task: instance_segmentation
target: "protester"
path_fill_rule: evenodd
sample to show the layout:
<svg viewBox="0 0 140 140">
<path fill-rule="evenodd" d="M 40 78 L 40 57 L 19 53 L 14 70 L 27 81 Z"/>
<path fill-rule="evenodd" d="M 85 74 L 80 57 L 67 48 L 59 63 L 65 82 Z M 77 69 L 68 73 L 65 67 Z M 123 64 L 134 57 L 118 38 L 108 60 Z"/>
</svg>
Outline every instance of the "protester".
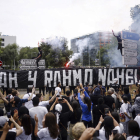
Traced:
<svg viewBox="0 0 140 140">
<path fill-rule="evenodd" d="M 6 138 L 9 130 L 10 128 L 9 124 L 7 123 L 9 122 L 6 122 L 3 128 L 3 132 L 0 138 L 0 140 L 6 140 L 8 138 Z"/>
<path fill-rule="evenodd" d="M 72 129 L 74 125 L 78 122 L 80 122 L 81 117 L 82 113 L 82 111 L 80 107 L 79 108 L 79 103 L 77 101 L 73 101 L 72 104 L 73 112 L 70 118 L 70 129 L 69 127 L 70 140 L 73 140 L 74 139 L 72 135 Z"/>
<path fill-rule="evenodd" d="M 88 88 L 89 86 L 89 82 L 86 82 L 86 84 L 84 88 L 87 93 L 89 94 Z"/>
<path fill-rule="evenodd" d="M 89 97 L 92 93 L 93 95 L 93 87 L 91 86 L 88 87 L 88 91 Z"/>
<path fill-rule="evenodd" d="M 14 139 L 22 133 L 22 130 L 20 126 L 16 123 L 12 117 L 10 118 L 9 119 L 13 124 L 14 122 L 14 124 L 16 128 L 16 130 L 9 130 L 6 136 L 6 140 L 16 140 Z M 0 119 L 0 136 L 2 136 L 4 125 L 7 125 L 7 121 L 9 120 L 4 116 L 1 116 Z"/>
<path fill-rule="evenodd" d="M 127 97 L 129 102 L 131 102 L 131 96 L 129 92 L 129 87 L 125 87 L 124 90 L 124 94 L 122 95 L 122 99 L 125 95 Z"/>
<path fill-rule="evenodd" d="M 84 131 L 86 130 L 86 128 L 83 122 L 79 122 L 75 124 L 72 129 L 72 133 L 73 137 L 75 140 L 79 140 L 79 139 Z"/>
<path fill-rule="evenodd" d="M 121 105 L 120 112 L 120 113 L 124 115 L 125 117 L 124 122 L 122 122 L 122 123 L 124 127 L 124 131 L 127 135 L 128 133 L 128 124 L 131 118 L 130 116 L 129 109 L 128 99 L 125 95 L 123 98 L 123 102 L 125 102 Z"/>
<path fill-rule="evenodd" d="M 32 131 L 32 127 L 31 120 L 29 115 L 25 114 L 26 115 L 23 115 L 20 121 L 21 123 L 21 128 L 23 132 L 21 133 L 23 134 L 21 134 L 15 138 L 22 140 L 31 140 Z M 11 130 L 15 130 L 15 128 L 14 128 Z"/>
<path fill-rule="evenodd" d="M 32 94 L 32 89 L 33 88 L 28 88 L 28 93 L 23 96 L 23 99 L 29 99 L 27 98 L 31 97 L 31 94 L 32 96 L 32 98 L 30 101 L 26 102 L 25 101 L 25 105 L 24 103 L 25 107 L 29 109 L 33 107 L 32 99 L 34 98 L 36 96 L 34 92 L 33 95 Z"/>
<path fill-rule="evenodd" d="M 111 114 L 113 117 L 118 123 L 120 127 L 120 133 L 124 133 L 124 128 L 122 123 L 120 123 L 120 118 L 118 113 L 116 112 L 112 112 Z"/>
<path fill-rule="evenodd" d="M 29 115 L 29 110 L 24 106 L 23 106 L 19 108 L 18 115 L 19 120 L 22 120 L 22 117 L 25 115 Z M 32 140 L 36 140 L 36 138 L 34 134 L 35 124 L 34 118 L 29 117 L 31 118 L 30 119 L 32 127 Z"/>
<path fill-rule="evenodd" d="M 57 91 L 55 91 L 55 93 L 53 97 L 51 99 L 47 101 L 43 101 L 43 97 L 41 93 L 37 94 L 36 93 L 36 97 L 40 98 L 39 99 L 39 106 L 44 106 L 45 107 L 51 103 L 51 101 L 52 103 L 55 98 L 57 93 Z"/>
<path fill-rule="evenodd" d="M 61 83 L 59 82 L 57 82 L 57 88 L 56 86 L 55 91 L 57 91 L 57 92 L 56 96 L 60 96 L 61 94 L 61 90 L 60 86 L 61 88 Z"/>
<path fill-rule="evenodd" d="M 95 87 L 94 93 L 90 95 L 90 98 L 93 104 L 93 108 L 95 105 L 98 105 L 98 99 L 103 97 L 101 96 L 100 92 L 100 89 L 97 87 L 96 89 Z"/>
<path fill-rule="evenodd" d="M 102 81 L 99 81 L 98 84 L 98 86 L 102 88 L 103 97 L 104 95 L 105 97 L 106 89 L 103 85 L 102 87 Z"/>
<path fill-rule="evenodd" d="M 118 123 L 113 117 L 109 111 L 108 117 L 107 115 L 104 119 L 105 120 L 100 122 L 99 120 L 99 124 L 101 125 L 103 121 L 104 123 L 104 127 L 101 127 L 103 128 L 99 130 L 99 137 L 96 137 L 103 140 L 108 140 L 109 139 L 109 135 L 113 134 L 112 133 L 112 130 L 117 130 L 117 133 L 120 133 L 120 128 Z"/>
<path fill-rule="evenodd" d="M 67 124 L 70 119 L 71 115 L 72 115 L 73 109 L 69 103 L 66 99 L 62 99 L 64 100 L 60 102 L 65 103 L 68 105 L 70 111 L 64 113 L 60 113 L 62 112 L 62 105 L 60 105 L 59 101 L 58 103 L 58 98 L 56 98 L 55 102 L 53 104 L 50 109 L 51 112 L 52 110 L 52 113 L 55 106 L 55 112 L 54 112 L 56 116 L 57 122 L 58 125 L 59 123 L 60 135 L 62 140 L 67 140 L 67 126 L 68 128 Z"/>
<path fill-rule="evenodd" d="M 92 127 L 92 118 L 91 114 L 92 106 L 93 103 L 92 103 L 90 98 L 86 91 L 85 90 L 84 88 L 83 90 L 83 86 L 81 83 L 80 86 L 83 91 L 85 96 L 84 100 L 84 104 L 82 100 L 81 101 L 80 92 L 80 88 L 78 91 L 78 97 L 79 103 L 82 109 L 82 120 L 86 127 Z"/>
<path fill-rule="evenodd" d="M 109 108 L 113 111 L 115 108 L 115 103 L 114 98 L 110 95 L 112 95 L 112 91 L 110 90 L 108 90 L 107 95 L 108 96 L 104 96 L 104 102 L 108 107 L 109 105 Z"/>
<path fill-rule="evenodd" d="M 120 85 L 118 83 L 118 79 L 116 77 L 114 80 L 113 78 L 113 82 L 114 83 L 110 84 L 110 88 L 114 88 L 115 92 L 119 93 L 118 92 L 120 88 Z"/>
<path fill-rule="evenodd" d="M 34 117 L 36 123 L 35 127 L 35 131 L 34 132 L 37 137 L 41 140 L 57 140 L 58 135 L 59 133 L 59 129 L 57 128 L 59 128 L 57 124 L 55 115 L 52 113 L 51 112 L 47 113 L 44 117 L 42 122 L 43 124 L 43 128 L 38 131 L 38 120 L 37 115 L 35 115 L 35 119 Z"/>
<path fill-rule="evenodd" d="M 103 118 L 104 118 L 106 114 L 105 113 L 105 109 L 109 109 L 111 112 L 111 109 L 105 104 L 104 103 L 104 99 L 103 98 L 99 98 L 98 101 L 98 105 L 94 106 L 92 111 L 93 115 L 93 127 L 95 128 L 97 125 L 102 114 Z"/>
<path fill-rule="evenodd" d="M 48 111 L 45 107 L 41 106 L 39 106 L 39 98 L 38 97 L 34 97 L 33 100 L 33 104 L 34 108 L 33 106 L 30 110 L 29 108 L 29 113 L 32 119 L 33 117 L 34 119 L 35 114 L 37 114 L 38 120 L 38 130 L 42 129 L 43 127 L 42 122 L 44 115 L 45 115 L 49 112 Z"/>
<path fill-rule="evenodd" d="M 43 96 L 45 96 L 45 87 L 39 87 L 39 92 L 40 94 L 42 90 L 43 93 Z"/>
<path fill-rule="evenodd" d="M 130 122 L 129 120 L 128 127 L 129 137 L 128 135 L 127 140 L 139 140 L 139 135 L 140 137 L 139 132 L 139 126 L 137 122 L 132 120 Z"/>
</svg>

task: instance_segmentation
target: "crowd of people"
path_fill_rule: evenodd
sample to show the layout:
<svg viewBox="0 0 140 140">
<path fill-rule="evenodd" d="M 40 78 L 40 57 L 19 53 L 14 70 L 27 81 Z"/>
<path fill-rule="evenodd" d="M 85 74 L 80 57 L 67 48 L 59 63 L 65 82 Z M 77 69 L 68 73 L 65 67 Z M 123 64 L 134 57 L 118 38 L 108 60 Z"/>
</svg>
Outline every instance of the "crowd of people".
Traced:
<svg viewBox="0 0 140 140">
<path fill-rule="evenodd" d="M 0 91 L 0 96 L 4 103 L 6 115 L 1 107 L 0 112 L 0 140 L 75 140 L 128 140 L 138 140 L 140 136 L 140 87 L 138 86 L 135 92 L 136 96 L 134 99 L 134 104 L 132 101 L 128 86 L 124 87 L 118 84 L 118 80 L 114 78 L 114 82 L 109 87 L 105 87 L 102 85 L 102 81 L 98 81 L 98 85 L 90 86 L 88 82 L 86 82 L 84 87 L 81 83 L 78 83 L 76 87 L 72 91 L 68 89 L 62 95 L 61 84 L 59 81 L 51 97 L 46 101 L 43 100 L 43 96 L 40 92 L 36 94 L 34 87 L 28 89 L 28 93 L 24 95 L 22 99 L 19 98 L 19 94 L 18 90 L 12 89 L 7 89 L 7 94 L 6 98 Z"/>
</svg>

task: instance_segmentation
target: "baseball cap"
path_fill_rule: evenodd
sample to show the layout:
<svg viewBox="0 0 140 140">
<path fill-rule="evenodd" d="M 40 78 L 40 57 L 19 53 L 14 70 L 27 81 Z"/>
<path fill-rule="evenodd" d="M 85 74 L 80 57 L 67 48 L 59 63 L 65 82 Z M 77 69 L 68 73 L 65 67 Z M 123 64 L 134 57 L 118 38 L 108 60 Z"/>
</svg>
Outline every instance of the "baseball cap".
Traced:
<svg viewBox="0 0 140 140">
<path fill-rule="evenodd" d="M 96 87 L 94 91 L 94 94 L 97 94 L 95 95 L 100 94 L 100 90 L 99 87 Z"/>
<path fill-rule="evenodd" d="M 0 127 L 3 127 L 5 124 L 9 119 L 4 116 L 0 116 Z"/>
</svg>

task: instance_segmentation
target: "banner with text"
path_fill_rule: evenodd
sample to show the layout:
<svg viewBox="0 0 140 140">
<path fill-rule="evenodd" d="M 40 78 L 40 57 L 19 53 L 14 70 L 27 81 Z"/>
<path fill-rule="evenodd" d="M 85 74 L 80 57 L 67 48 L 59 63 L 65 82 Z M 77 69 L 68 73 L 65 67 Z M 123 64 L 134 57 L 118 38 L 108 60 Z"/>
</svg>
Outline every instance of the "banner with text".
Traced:
<svg viewBox="0 0 140 140">
<path fill-rule="evenodd" d="M 32 87 L 33 85 L 36 87 L 42 87 L 46 86 L 51 87 L 56 87 L 58 81 L 60 81 L 62 86 L 64 87 L 67 86 L 76 86 L 77 83 L 83 83 L 84 86 L 87 81 L 89 82 L 89 85 L 97 84 L 99 80 L 100 81 L 102 81 L 102 83 L 104 86 L 111 85 L 109 84 L 113 83 L 113 79 L 116 78 L 120 81 L 117 82 L 122 85 L 132 85 L 140 81 L 140 68 L 113 68 L 109 69 L 89 68 L 78 68 L 74 69 L 70 68 L 66 69 L 67 68 L 59 68 L 57 69 L 35 70 L 23 71 L 0 70 L 0 87 L 3 87 L 8 88 L 6 87 L 13 88 L 23 88 Z"/>
</svg>

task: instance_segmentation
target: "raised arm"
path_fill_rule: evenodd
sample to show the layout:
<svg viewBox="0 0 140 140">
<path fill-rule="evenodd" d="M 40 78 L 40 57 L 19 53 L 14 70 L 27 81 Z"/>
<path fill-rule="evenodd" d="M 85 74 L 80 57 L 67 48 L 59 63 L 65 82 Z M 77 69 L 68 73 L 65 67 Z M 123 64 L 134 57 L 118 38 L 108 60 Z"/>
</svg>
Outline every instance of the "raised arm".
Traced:
<svg viewBox="0 0 140 140">
<path fill-rule="evenodd" d="M 85 105 L 81 99 L 80 94 L 79 92 L 81 91 L 78 91 L 78 98 L 80 106 L 83 108 Z"/>
<path fill-rule="evenodd" d="M 0 90 L 0 96 L 3 101 L 7 104 L 9 103 L 9 102 L 4 96 L 1 92 Z"/>
<path fill-rule="evenodd" d="M 113 35 L 116 37 L 117 37 L 114 33 L 113 29 L 112 31 Z"/>
<path fill-rule="evenodd" d="M 35 124 L 34 135 L 37 136 L 38 128 L 38 119 L 37 115 L 35 115 L 34 120 L 35 120 Z"/>
<path fill-rule="evenodd" d="M 29 96 L 28 101 L 30 101 L 32 99 L 33 95 L 35 92 L 35 88 L 33 86 L 31 96 Z"/>
<path fill-rule="evenodd" d="M 5 140 L 8 132 L 10 128 L 10 125 L 9 127 L 8 122 L 6 122 L 3 128 L 3 132 L 0 138 L 0 140 Z"/>
<path fill-rule="evenodd" d="M 86 97 L 90 98 L 88 94 L 83 87 L 82 83 L 80 83 L 81 90 L 82 88 L 85 95 L 85 97 Z M 79 91 L 79 93 L 80 93 L 80 92 Z"/>
<path fill-rule="evenodd" d="M 10 118 L 9 118 L 11 122 L 13 122 L 16 128 L 16 136 L 19 136 L 23 131 L 20 126 L 16 123 L 12 117 Z"/>
<path fill-rule="evenodd" d="M 71 111 L 73 112 L 73 109 L 69 103 L 66 99 L 62 99 L 65 100 L 61 103 L 66 103 Z"/>
<path fill-rule="evenodd" d="M 55 93 L 53 97 L 49 100 L 49 103 L 53 102 L 54 98 L 55 99 L 57 92 L 56 90 Z"/>
<path fill-rule="evenodd" d="M 58 102 L 58 98 L 56 98 L 55 102 L 53 104 L 50 109 L 51 112 L 54 108 L 55 104 L 59 103 Z"/>
</svg>

